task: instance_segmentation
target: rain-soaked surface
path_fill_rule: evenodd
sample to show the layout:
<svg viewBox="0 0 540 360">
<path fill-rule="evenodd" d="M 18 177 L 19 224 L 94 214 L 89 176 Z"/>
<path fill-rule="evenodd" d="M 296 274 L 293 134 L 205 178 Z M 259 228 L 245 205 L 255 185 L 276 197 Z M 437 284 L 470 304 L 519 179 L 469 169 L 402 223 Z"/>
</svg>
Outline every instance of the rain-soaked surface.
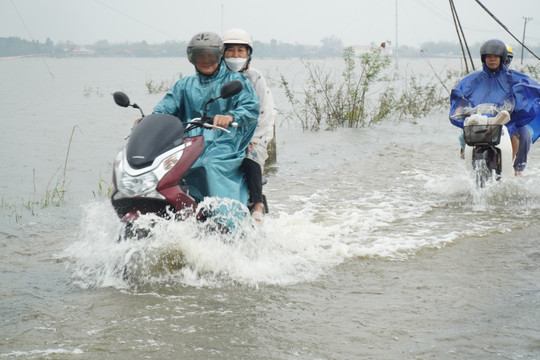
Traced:
<svg viewBox="0 0 540 360">
<path fill-rule="evenodd" d="M 113 160 L 138 112 L 114 106 L 111 93 L 122 89 L 148 113 L 162 95 L 147 95 L 145 80 L 170 80 L 179 72 L 192 73 L 186 59 L 77 58 L 47 59 L 53 79 L 39 58 L 0 60 L 2 128 L 0 267 L 0 359 L 186 358 L 193 359 L 537 359 L 540 355 L 540 211 L 540 150 L 533 144 L 525 177 L 508 179 L 478 191 L 458 154 L 457 130 L 449 124 L 445 111 L 411 122 L 387 121 L 374 127 L 314 133 L 303 131 L 280 115 L 277 128 L 278 162 L 268 168 L 265 190 L 271 212 L 262 226 L 254 227 L 247 221 L 235 236 L 208 232 L 204 224 L 143 217 L 138 225 L 153 224 L 151 235 L 146 239 L 117 242 L 120 223 L 106 196 Z M 278 82 L 280 72 L 301 82 L 303 65 L 299 60 L 255 60 L 254 65 L 267 74 L 280 110 L 289 108 Z M 436 69 L 459 66 L 459 60 L 433 60 Z M 65 180 L 66 193 L 59 205 L 52 196 Z M 427 68 L 417 60 L 403 67 L 406 71 Z M 338 59 L 326 61 L 325 66 L 341 66 Z"/>
</svg>

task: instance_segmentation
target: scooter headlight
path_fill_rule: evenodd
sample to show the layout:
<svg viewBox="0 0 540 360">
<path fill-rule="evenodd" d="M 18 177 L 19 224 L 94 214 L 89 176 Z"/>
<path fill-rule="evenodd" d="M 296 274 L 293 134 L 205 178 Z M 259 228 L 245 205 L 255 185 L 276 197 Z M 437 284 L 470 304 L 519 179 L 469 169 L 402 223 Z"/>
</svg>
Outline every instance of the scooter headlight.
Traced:
<svg viewBox="0 0 540 360">
<path fill-rule="evenodd" d="M 118 190 L 130 196 L 138 196 L 143 195 L 154 190 L 158 184 L 158 180 L 156 176 L 153 172 L 151 172 L 135 177 L 131 176 L 127 173 L 123 173 L 121 178 L 118 182 Z"/>
</svg>

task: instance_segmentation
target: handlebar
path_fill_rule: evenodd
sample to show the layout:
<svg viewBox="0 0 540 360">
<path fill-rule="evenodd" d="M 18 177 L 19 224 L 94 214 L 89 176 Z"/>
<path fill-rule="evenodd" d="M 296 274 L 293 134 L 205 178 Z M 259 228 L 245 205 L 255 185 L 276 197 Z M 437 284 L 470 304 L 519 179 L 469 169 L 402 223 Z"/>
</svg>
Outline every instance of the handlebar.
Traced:
<svg viewBox="0 0 540 360">
<path fill-rule="evenodd" d="M 213 117 L 207 116 L 203 118 L 195 118 L 187 123 L 191 126 L 185 129 L 188 131 L 194 128 L 199 127 L 203 127 L 209 129 L 214 129 L 213 121 Z M 230 134 L 230 130 L 220 126 L 215 126 L 215 129 L 218 129 Z M 233 122 L 229 125 L 232 127 L 237 127 L 239 123 Z"/>
</svg>

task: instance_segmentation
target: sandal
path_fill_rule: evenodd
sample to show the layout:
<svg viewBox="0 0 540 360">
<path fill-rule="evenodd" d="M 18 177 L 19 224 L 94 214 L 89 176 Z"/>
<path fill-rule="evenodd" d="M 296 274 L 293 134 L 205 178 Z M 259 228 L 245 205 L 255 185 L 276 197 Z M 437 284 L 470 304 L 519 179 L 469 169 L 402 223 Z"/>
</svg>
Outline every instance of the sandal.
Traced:
<svg viewBox="0 0 540 360">
<path fill-rule="evenodd" d="M 262 224 L 264 219 L 264 214 L 260 211 L 253 211 L 251 215 L 251 218 L 257 223 Z"/>
</svg>

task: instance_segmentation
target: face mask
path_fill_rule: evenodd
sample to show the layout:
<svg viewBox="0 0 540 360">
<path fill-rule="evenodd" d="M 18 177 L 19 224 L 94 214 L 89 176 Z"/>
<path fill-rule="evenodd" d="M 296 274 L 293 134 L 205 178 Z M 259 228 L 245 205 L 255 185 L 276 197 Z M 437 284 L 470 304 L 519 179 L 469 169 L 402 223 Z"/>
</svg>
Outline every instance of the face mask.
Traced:
<svg viewBox="0 0 540 360">
<path fill-rule="evenodd" d="M 237 72 L 243 69 L 247 62 L 247 58 L 236 58 L 232 57 L 234 58 L 227 58 L 226 57 L 225 62 L 228 68 L 232 71 Z"/>
</svg>

